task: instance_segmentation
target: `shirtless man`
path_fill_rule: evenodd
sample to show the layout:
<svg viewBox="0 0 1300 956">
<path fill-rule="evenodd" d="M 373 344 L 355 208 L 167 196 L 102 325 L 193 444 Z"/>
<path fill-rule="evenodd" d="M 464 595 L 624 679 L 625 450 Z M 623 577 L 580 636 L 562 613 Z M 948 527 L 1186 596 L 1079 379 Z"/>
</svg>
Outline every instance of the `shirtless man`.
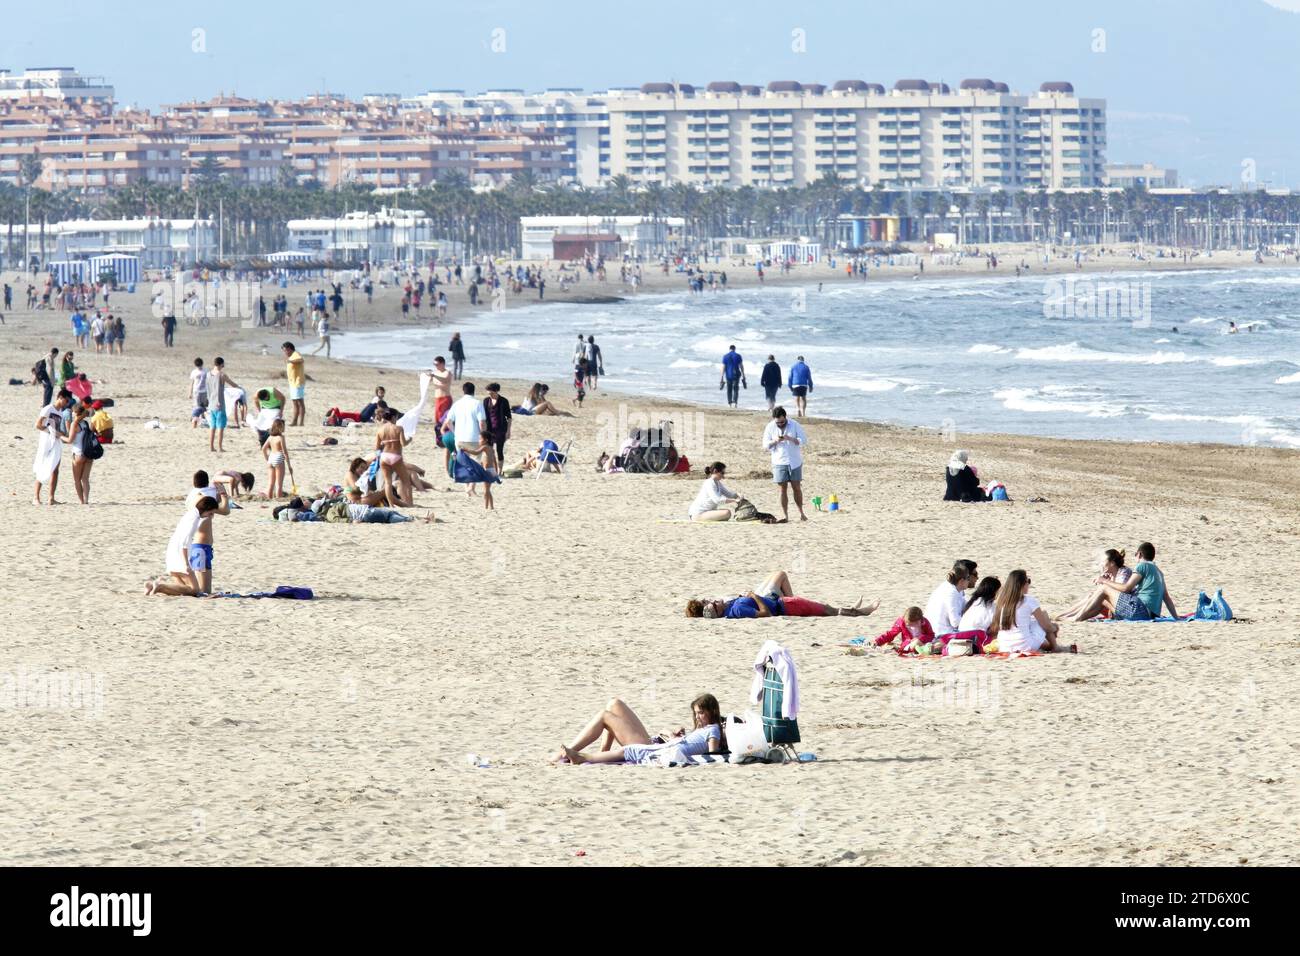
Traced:
<svg viewBox="0 0 1300 956">
<path fill-rule="evenodd" d="M 395 502 L 404 506 L 411 506 L 413 502 L 410 477 L 404 463 L 402 451 L 409 441 L 403 428 L 397 424 L 397 416 L 395 410 L 390 409 L 385 414 L 385 421 L 376 432 L 375 449 L 380 453 L 380 467 L 384 485 L 385 494 L 390 502 Z M 394 489 L 394 481 L 398 482 L 398 493 Z"/>
<path fill-rule="evenodd" d="M 433 418 L 435 423 L 440 422 L 452 404 L 451 386 L 453 379 L 452 371 L 447 368 L 445 358 L 441 356 L 437 356 L 434 361 L 434 366 L 431 372 L 434 401 Z"/>
<path fill-rule="evenodd" d="M 168 577 L 146 583 L 145 590 L 146 595 L 187 596 L 205 596 L 211 593 L 211 577 L 213 546 L 212 516 L 229 505 L 223 493 L 220 500 L 205 495 L 182 517 L 167 547 L 166 562 Z"/>
</svg>

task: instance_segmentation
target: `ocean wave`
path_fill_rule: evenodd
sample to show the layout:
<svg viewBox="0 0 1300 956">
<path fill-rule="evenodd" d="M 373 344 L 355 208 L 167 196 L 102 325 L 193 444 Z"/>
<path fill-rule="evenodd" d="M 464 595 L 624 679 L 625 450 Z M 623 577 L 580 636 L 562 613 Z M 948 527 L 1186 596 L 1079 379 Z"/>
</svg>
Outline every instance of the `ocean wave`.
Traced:
<svg viewBox="0 0 1300 956">
<path fill-rule="evenodd" d="M 1046 412 L 1075 414 L 1095 418 L 1109 418 L 1121 416 L 1126 413 L 1126 409 L 1122 406 L 1093 401 L 1083 402 L 1059 401 L 1044 398 L 1038 390 L 1033 388 L 1007 388 L 994 392 L 993 397 L 1001 402 L 1007 410 L 1027 412 Z"/>
<path fill-rule="evenodd" d="M 1300 371 L 1292 374 L 1281 377 L 1275 380 L 1274 384 L 1293 384 L 1300 383 Z"/>
<path fill-rule="evenodd" d="M 1011 352 L 1011 349 L 996 345 L 991 344 L 979 343 L 972 346 L 967 350 L 968 354 L 1007 354 Z"/>
<path fill-rule="evenodd" d="M 1300 276 L 1294 275 L 1267 275 L 1215 280 L 1209 284 L 1215 286 L 1258 285 L 1272 285 L 1293 286 L 1300 285 Z"/>
<path fill-rule="evenodd" d="M 1180 364 L 1199 362 L 1208 362 L 1220 367 L 1232 367 L 1259 364 L 1269 360 L 1244 358 L 1232 356 L 1192 356 L 1185 352 L 1159 350 L 1153 353 L 1130 353 L 1099 351 L 1080 346 L 1078 342 L 1072 342 L 1065 345 L 1056 345 L 1039 348 L 1022 348 L 1017 351 L 1017 359 L 1041 362 L 1090 362 L 1151 365 Z"/>
<path fill-rule="evenodd" d="M 901 382 L 882 379 L 857 379 L 826 377 L 820 377 L 816 383 L 827 387 L 848 389 L 856 391 L 871 392 L 881 392 L 893 390 L 898 387 Z"/>
<path fill-rule="evenodd" d="M 688 369 L 712 367 L 719 365 L 713 362 L 696 361 L 680 358 L 678 358 L 671 363 L 669 368 L 680 369 Z"/>
<path fill-rule="evenodd" d="M 686 307 L 684 303 L 676 302 L 664 302 L 653 307 L 653 311 L 660 312 L 667 312 L 684 311 Z"/>
<path fill-rule="evenodd" d="M 766 338 L 765 334 L 757 330 L 748 329 L 729 337 L 713 336 L 695 342 L 690 345 L 691 350 L 698 353 L 721 356 L 728 351 L 731 345 L 736 344 L 738 351 L 746 344 L 755 344 L 761 342 Z"/>
</svg>

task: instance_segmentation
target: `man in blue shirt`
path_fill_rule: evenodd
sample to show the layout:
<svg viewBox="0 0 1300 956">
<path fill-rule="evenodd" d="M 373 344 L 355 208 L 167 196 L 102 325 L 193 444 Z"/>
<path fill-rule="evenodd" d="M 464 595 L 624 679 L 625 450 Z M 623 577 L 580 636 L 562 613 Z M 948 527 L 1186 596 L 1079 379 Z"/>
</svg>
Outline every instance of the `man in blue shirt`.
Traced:
<svg viewBox="0 0 1300 956">
<path fill-rule="evenodd" d="M 727 402 L 730 407 L 738 407 L 739 391 L 741 387 L 747 388 L 744 372 L 743 358 L 736 350 L 734 343 L 722 359 L 723 371 L 719 389 L 725 387 L 727 392 Z"/>
<path fill-rule="evenodd" d="M 809 366 L 804 362 L 804 358 L 801 354 L 790 370 L 788 380 L 788 386 L 796 399 L 797 409 L 797 417 L 802 418 L 806 416 L 807 395 L 813 390 L 813 382 Z"/>
</svg>

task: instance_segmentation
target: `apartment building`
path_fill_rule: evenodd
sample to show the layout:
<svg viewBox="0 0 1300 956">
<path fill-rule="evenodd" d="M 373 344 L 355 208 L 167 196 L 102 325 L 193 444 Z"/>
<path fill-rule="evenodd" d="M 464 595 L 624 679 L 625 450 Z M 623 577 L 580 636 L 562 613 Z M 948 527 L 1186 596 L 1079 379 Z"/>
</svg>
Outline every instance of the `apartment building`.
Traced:
<svg viewBox="0 0 1300 956">
<path fill-rule="evenodd" d="M 78 103 L 96 101 L 109 102 L 113 100 L 114 91 L 112 86 L 107 85 L 103 77 L 82 75 L 70 67 L 38 67 L 28 68 L 18 75 L 8 70 L 0 70 L 0 101 L 52 101 Z"/>
<path fill-rule="evenodd" d="M 328 187 L 354 182 L 389 188 L 425 187 L 454 171 L 478 186 L 497 186 L 526 171 L 541 183 L 558 180 L 565 165 L 563 141 L 539 128 L 524 130 L 424 111 L 400 110 L 395 99 L 357 103 L 333 94 L 320 94 L 298 101 L 254 101 L 223 95 L 205 101 L 168 106 L 159 115 L 142 110 L 115 110 L 111 100 L 42 98 L 0 100 L 0 181 L 23 186 L 33 174 L 32 158 L 39 160 L 39 171 L 31 183 L 39 188 L 99 191 L 145 182 L 187 187 L 196 172 L 214 170 L 221 176 L 247 184 L 271 184 L 288 175 L 302 181 L 313 179 Z"/>
<path fill-rule="evenodd" d="M 551 88 L 539 93 L 527 93 L 518 89 L 498 89 L 467 96 L 463 90 L 438 90 L 399 100 L 398 105 L 404 111 L 426 111 L 449 120 L 472 121 L 484 129 L 541 131 L 562 143 L 556 174 L 561 180 L 591 185 L 606 181 L 610 175 L 609 119 L 604 97 L 572 89 Z"/>
<path fill-rule="evenodd" d="M 858 80 L 840 81 L 831 86 L 777 80 L 764 87 L 717 81 L 700 90 L 687 84 L 649 83 L 634 91 L 609 94 L 610 176 L 624 175 L 634 182 L 685 182 L 699 185 L 804 186 L 829 174 L 846 182 L 885 187 L 943 187 L 1061 188 L 1101 186 L 1104 174 L 1105 100 L 1077 98 L 1070 83 L 1050 81 L 1028 96 L 1012 92 L 1006 84 L 985 79 L 967 79 L 955 91 L 946 84 L 902 79 L 891 88 Z"/>
</svg>

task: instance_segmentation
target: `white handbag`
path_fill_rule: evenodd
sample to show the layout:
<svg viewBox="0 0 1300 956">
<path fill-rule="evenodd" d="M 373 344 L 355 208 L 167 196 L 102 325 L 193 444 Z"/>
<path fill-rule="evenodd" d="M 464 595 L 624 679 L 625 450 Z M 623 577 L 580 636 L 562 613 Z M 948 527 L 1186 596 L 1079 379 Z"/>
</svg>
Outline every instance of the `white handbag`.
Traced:
<svg viewBox="0 0 1300 956">
<path fill-rule="evenodd" d="M 733 714 L 728 716 L 726 724 L 726 739 L 730 755 L 730 762 L 738 763 L 747 756 L 764 759 L 772 748 L 763 732 L 761 715 L 753 711 L 749 711 L 742 717 Z"/>
</svg>

